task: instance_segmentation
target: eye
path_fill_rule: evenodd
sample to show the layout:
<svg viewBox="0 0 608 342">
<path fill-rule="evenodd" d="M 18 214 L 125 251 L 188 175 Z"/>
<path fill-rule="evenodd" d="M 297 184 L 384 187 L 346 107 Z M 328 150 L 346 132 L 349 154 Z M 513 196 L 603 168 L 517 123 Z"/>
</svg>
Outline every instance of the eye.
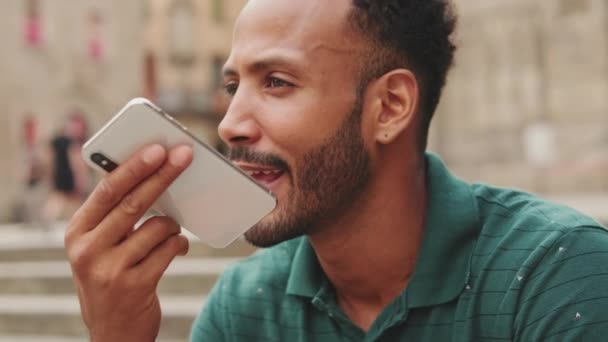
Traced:
<svg viewBox="0 0 608 342">
<path fill-rule="evenodd" d="M 267 87 L 272 88 L 277 88 L 288 87 L 292 86 L 292 84 L 288 82 L 278 78 L 274 77 L 270 77 L 268 78 Z"/>
<path fill-rule="evenodd" d="M 233 81 L 234 82 L 229 82 L 224 85 L 224 90 L 226 94 L 230 96 L 234 96 L 235 95 L 238 88 L 238 83 Z"/>
</svg>

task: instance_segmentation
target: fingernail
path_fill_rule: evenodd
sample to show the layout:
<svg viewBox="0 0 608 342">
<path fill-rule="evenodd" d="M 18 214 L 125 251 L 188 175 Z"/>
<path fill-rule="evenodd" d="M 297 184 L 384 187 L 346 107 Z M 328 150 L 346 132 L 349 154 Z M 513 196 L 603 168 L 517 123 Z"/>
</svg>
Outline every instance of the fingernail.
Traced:
<svg viewBox="0 0 608 342">
<path fill-rule="evenodd" d="M 177 167 L 184 167 L 188 165 L 191 161 L 193 152 L 191 146 L 183 145 L 178 147 L 171 151 L 169 159 L 171 164 Z"/>
<path fill-rule="evenodd" d="M 159 145 L 156 145 L 158 144 L 147 147 L 144 151 L 142 156 L 142 160 L 147 164 L 150 165 L 159 163 L 164 157 L 165 153 L 165 151 L 163 147 Z"/>
</svg>

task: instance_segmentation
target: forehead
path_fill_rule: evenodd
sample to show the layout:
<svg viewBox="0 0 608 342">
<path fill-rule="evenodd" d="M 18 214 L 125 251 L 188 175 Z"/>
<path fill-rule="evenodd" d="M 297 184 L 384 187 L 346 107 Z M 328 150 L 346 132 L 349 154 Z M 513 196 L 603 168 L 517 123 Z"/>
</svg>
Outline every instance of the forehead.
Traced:
<svg viewBox="0 0 608 342">
<path fill-rule="evenodd" d="M 329 59 L 341 59 L 341 64 L 347 59 L 351 59 L 355 52 L 361 49 L 361 44 L 347 25 L 347 17 L 351 8 L 351 0 L 307 0 L 303 1 L 285 0 L 250 0 L 241 13 L 235 26 L 231 55 L 228 61 L 227 66 L 252 63 L 267 57 L 282 57 L 303 63 L 314 63 L 325 62 Z"/>
</svg>

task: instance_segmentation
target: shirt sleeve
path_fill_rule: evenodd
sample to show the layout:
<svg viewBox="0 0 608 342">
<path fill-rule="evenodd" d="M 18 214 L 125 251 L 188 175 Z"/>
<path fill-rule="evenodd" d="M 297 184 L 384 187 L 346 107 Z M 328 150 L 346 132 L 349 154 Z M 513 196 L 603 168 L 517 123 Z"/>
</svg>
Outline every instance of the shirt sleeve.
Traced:
<svg viewBox="0 0 608 342">
<path fill-rule="evenodd" d="M 608 334 L 608 231 L 600 227 L 580 227 L 569 231 L 548 248 L 545 255 L 534 269 L 530 271 L 519 295 L 519 306 L 514 322 L 514 341 L 594 341 L 607 340 Z"/>
<path fill-rule="evenodd" d="M 229 341 L 228 335 L 229 331 L 228 322 L 227 318 L 225 314 L 224 292 L 226 271 L 216 283 L 211 291 L 203 308 L 194 321 L 191 332 L 190 342 L 216 342 Z"/>
</svg>

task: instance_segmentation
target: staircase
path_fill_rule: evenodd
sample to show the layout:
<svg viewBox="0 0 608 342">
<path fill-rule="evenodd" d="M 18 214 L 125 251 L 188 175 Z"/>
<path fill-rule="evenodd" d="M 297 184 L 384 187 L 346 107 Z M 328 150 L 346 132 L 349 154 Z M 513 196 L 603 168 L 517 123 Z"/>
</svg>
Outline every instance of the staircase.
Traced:
<svg viewBox="0 0 608 342">
<path fill-rule="evenodd" d="M 79 306 L 71 277 L 70 268 L 65 258 L 63 247 L 63 234 L 62 225 L 58 225 L 54 229 L 47 231 L 28 229 L 17 226 L 0 226 L 0 342 L 82 342 L 89 340 L 80 316 Z M 226 249 L 216 250 L 192 239 L 188 256 L 177 258 L 167 271 L 159 285 L 159 293 L 163 314 L 158 342 L 187 341 L 192 322 L 204 303 L 206 296 L 221 272 L 230 264 L 252 253 L 255 249 L 243 241 L 239 240 Z"/>
</svg>

